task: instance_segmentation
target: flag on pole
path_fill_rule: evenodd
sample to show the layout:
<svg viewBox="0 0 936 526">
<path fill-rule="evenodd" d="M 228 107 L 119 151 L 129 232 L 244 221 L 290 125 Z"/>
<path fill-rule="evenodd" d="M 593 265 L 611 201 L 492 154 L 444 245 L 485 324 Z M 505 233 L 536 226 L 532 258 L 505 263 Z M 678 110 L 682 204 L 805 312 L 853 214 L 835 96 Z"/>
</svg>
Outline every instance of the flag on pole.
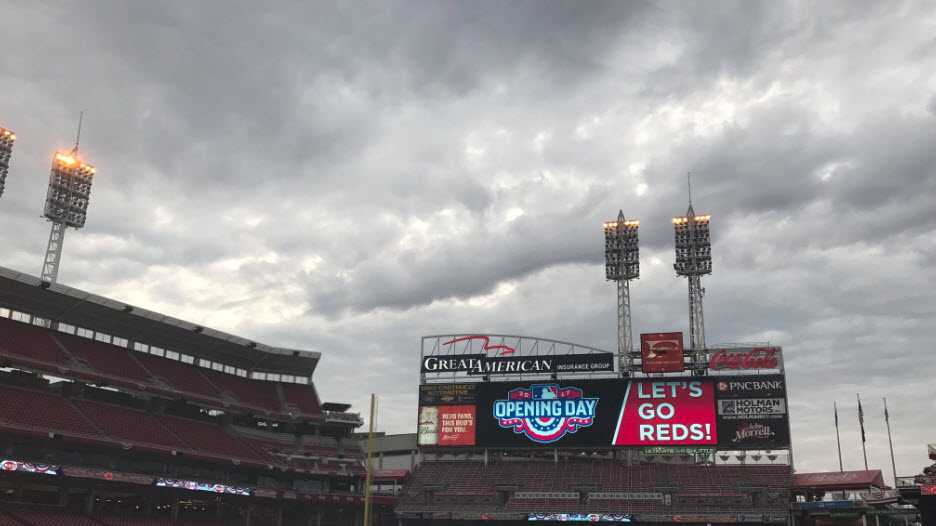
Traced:
<svg viewBox="0 0 936 526">
<path fill-rule="evenodd" d="M 838 429 L 839 425 L 839 419 L 837 409 L 837 405 L 834 401 L 834 417 L 836 429 Z"/>
<path fill-rule="evenodd" d="M 858 405 L 858 414 L 861 433 L 862 445 L 862 449 L 865 469 L 867 472 L 868 468 L 866 445 L 866 437 L 864 425 L 864 417 L 863 410 L 860 399 L 860 395 L 856 394 Z"/>
<path fill-rule="evenodd" d="M 863 409 L 860 400 L 860 396 L 858 399 L 858 416 L 860 425 L 861 433 L 861 439 L 864 444 L 866 442 L 866 438 L 864 424 L 864 418 Z"/>
</svg>

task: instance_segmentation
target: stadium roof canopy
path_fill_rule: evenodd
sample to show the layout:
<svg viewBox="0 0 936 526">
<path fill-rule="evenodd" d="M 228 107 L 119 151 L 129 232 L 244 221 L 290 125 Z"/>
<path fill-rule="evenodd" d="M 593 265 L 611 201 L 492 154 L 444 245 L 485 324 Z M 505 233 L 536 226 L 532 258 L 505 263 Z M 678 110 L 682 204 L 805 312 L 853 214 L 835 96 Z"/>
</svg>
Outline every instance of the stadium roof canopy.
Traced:
<svg viewBox="0 0 936 526">
<path fill-rule="evenodd" d="M 881 470 L 868 470 L 866 471 L 828 472 L 808 473 L 793 474 L 793 490 L 810 489 L 819 489 L 832 491 L 839 490 L 851 490 L 866 489 L 870 487 L 885 488 Z"/>
<path fill-rule="evenodd" d="M 56 283 L 43 282 L 37 277 L 0 266 L 0 306 L 13 309 L 43 318 L 120 337 L 132 342 L 138 342 L 249 370 L 311 376 L 320 358 L 320 353 L 316 352 L 268 346 L 242 338 Z"/>
</svg>

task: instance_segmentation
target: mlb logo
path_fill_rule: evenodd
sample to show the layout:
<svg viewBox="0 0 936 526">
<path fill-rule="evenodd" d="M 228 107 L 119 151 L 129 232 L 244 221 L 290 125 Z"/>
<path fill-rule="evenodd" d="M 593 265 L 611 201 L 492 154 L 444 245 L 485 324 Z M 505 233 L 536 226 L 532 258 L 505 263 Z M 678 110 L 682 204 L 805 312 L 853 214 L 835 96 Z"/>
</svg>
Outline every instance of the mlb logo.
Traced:
<svg viewBox="0 0 936 526">
<path fill-rule="evenodd" d="M 554 399 L 558 398 L 558 386 L 552 385 L 541 385 L 537 386 L 534 386 L 534 388 L 538 388 L 538 392 L 534 392 L 534 398 L 539 399 Z"/>
</svg>

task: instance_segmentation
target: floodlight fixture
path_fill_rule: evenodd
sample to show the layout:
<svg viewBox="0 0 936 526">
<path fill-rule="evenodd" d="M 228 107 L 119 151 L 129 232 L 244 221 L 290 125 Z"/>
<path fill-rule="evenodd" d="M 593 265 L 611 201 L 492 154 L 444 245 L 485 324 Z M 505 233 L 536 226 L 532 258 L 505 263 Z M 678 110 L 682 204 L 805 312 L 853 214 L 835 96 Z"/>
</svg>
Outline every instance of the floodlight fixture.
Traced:
<svg viewBox="0 0 936 526">
<path fill-rule="evenodd" d="M 639 220 L 626 220 L 623 211 L 619 211 L 618 220 L 605 222 L 603 226 L 605 237 L 606 280 L 617 281 L 617 329 L 619 372 L 623 375 L 629 374 L 632 364 L 633 341 L 631 327 L 629 280 L 639 279 Z"/>
<path fill-rule="evenodd" d="M 635 279 L 639 278 L 639 239 L 638 234 L 639 220 L 626 220 L 621 210 L 617 221 L 604 222 L 606 270 L 606 279 L 615 281 Z"/>
<path fill-rule="evenodd" d="M 4 191 L 6 179 L 11 160 L 13 146 L 17 136 L 10 130 L 0 127 L 0 197 L 2 197 Z"/>
<path fill-rule="evenodd" d="M 71 227 L 79 230 L 85 225 L 92 184 L 96 171 L 94 166 L 84 161 L 79 154 L 79 147 L 81 124 L 80 118 L 75 147 L 69 151 L 58 151 L 53 155 L 48 187 L 43 216 L 52 224 L 41 275 L 42 282 L 56 283 L 60 263 L 66 228 Z"/>
</svg>

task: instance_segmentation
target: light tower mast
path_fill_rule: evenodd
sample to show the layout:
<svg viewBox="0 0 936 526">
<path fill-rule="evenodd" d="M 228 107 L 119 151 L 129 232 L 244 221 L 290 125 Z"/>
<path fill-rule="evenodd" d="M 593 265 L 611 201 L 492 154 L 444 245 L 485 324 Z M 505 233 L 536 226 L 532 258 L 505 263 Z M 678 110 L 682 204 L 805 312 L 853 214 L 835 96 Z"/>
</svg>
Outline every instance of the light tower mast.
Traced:
<svg viewBox="0 0 936 526">
<path fill-rule="evenodd" d="M 16 139 L 16 135 L 10 130 L 0 127 L 0 197 L 2 197 L 4 191 L 6 178 L 11 160 L 12 151 L 13 145 Z"/>
<path fill-rule="evenodd" d="M 79 230 L 85 224 L 91 189 L 95 168 L 81 159 L 79 155 L 79 147 L 81 126 L 83 111 L 79 123 L 75 146 L 70 152 L 56 152 L 53 157 L 46 200 L 43 214 L 52 224 L 41 275 L 42 282 L 54 283 L 57 279 L 66 229 L 68 226 Z"/>
<path fill-rule="evenodd" d="M 631 367 L 631 356 L 633 349 L 633 340 L 631 330 L 631 321 L 629 281 L 639 278 L 639 253 L 638 236 L 639 220 L 625 220 L 623 211 L 619 211 L 617 221 L 604 222 L 606 267 L 606 280 L 617 281 L 617 330 L 619 371 L 623 375 L 629 374 Z"/>
<path fill-rule="evenodd" d="M 689 207 L 685 216 L 673 218 L 675 237 L 676 262 L 674 266 L 677 275 L 687 277 L 689 284 L 689 318 L 690 342 L 693 351 L 699 352 L 705 349 L 705 335 L 703 305 L 704 290 L 701 285 L 701 276 L 712 273 L 711 244 L 709 223 L 711 215 L 696 215 L 691 202 L 691 182 L 690 185 Z"/>
</svg>

